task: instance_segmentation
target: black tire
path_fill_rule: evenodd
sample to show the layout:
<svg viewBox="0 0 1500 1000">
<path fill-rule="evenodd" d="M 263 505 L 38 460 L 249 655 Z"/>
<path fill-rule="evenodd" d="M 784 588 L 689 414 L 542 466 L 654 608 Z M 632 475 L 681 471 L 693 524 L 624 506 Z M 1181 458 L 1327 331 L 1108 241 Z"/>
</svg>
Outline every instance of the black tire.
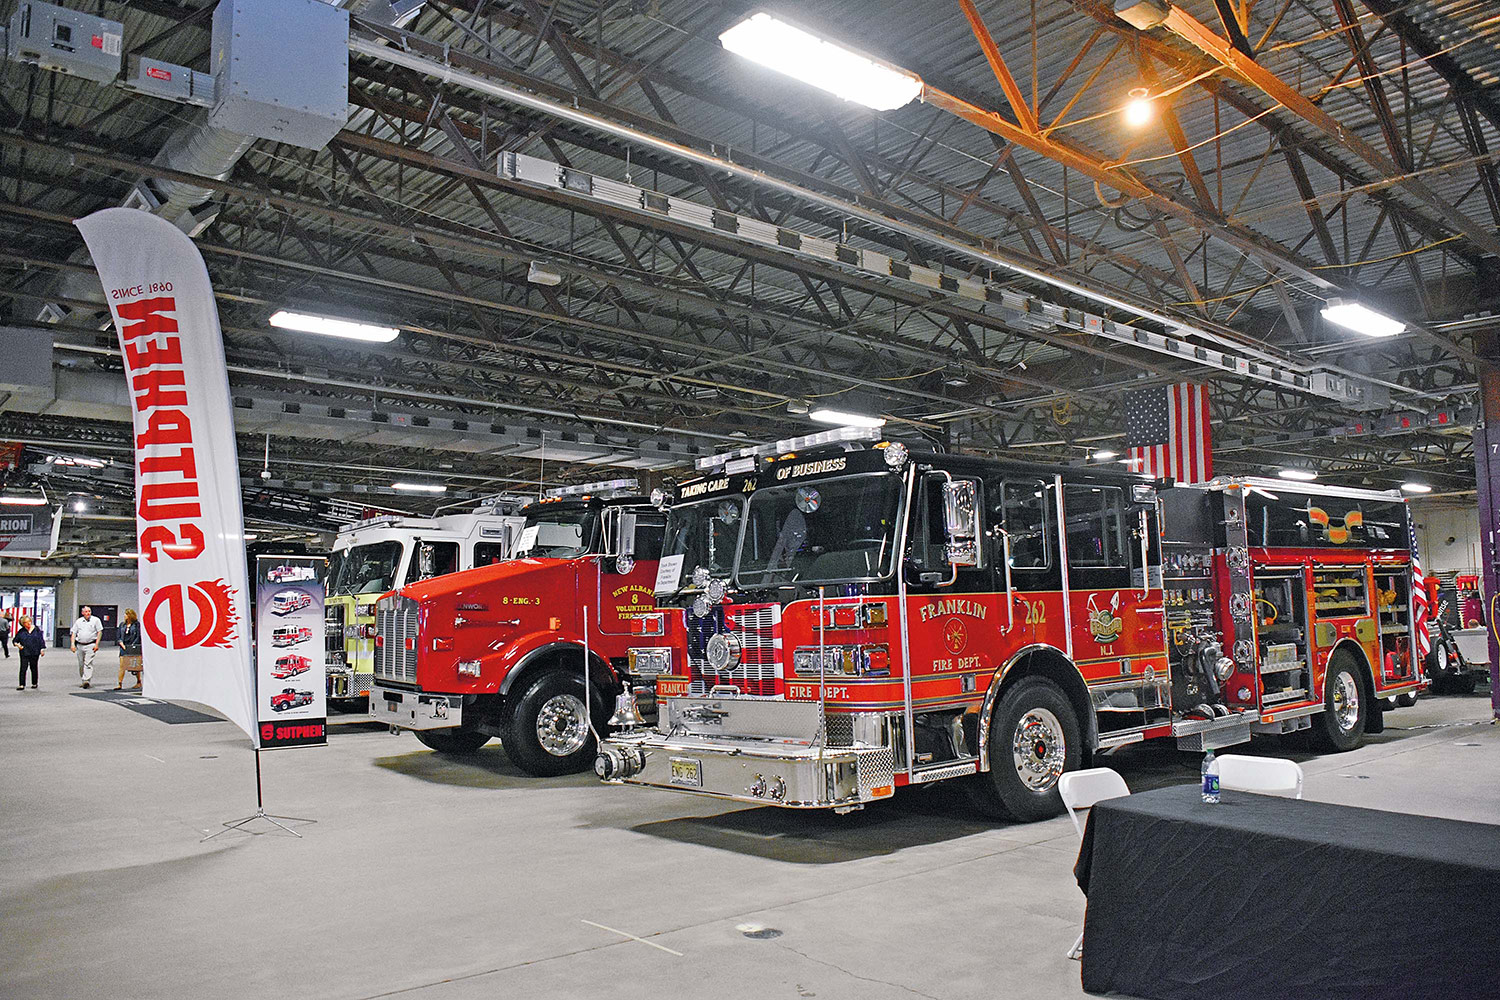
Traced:
<svg viewBox="0 0 1500 1000">
<path fill-rule="evenodd" d="M 1451 669 L 1452 665 L 1450 656 L 1445 645 L 1440 640 L 1433 648 L 1428 657 L 1428 668 L 1429 676 L 1436 680 L 1453 676 L 1456 672 Z"/>
<path fill-rule="evenodd" d="M 585 702 L 585 686 L 581 673 L 551 668 L 532 678 L 524 689 L 514 696 L 509 707 L 502 740 L 507 754 L 516 765 L 533 776 L 546 777 L 591 770 L 596 754 L 596 741 L 585 724 L 581 736 L 575 727 L 582 722 L 582 709 Z M 600 712 L 602 698 L 594 693 L 591 697 L 595 728 L 602 727 Z M 541 733 L 550 729 L 549 746 L 543 744 Z"/>
<path fill-rule="evenodd" d="M 414 733 L 422 744 L 439 753 L 450 755 L 463 755 L 472 754 L 485 745 L 491 739 L 488 735 L 463 727 L 432 730 L 418 730 Z"/>
<path fill-rule="evenodd" d="M 1417 699 L 1417 695 L 1413 692 L 1408 692 L 1396 696 L 1395 701 L 1397 706 L 1403 708 L 1409 708 L 1415 706 Z"/>
<path fill-rule="evenodd" d="M 1325 678 L 1325 709 L 1315 717 L 1311 731 L 1316 747 L 1326 752 L 1345 752 L 1360 746 L 1365 729 L 1368 714 L 1374 707 L 1364 680 L 1364 672 L 1357 659 L 1346 652 L 1338 652 L 1331 657 Z"/>
<path fill-rule="evenodd" d="M 1453 690 L 1461 694 L 1473 694 L 1477 688 L 1478 679 L 1475 673 L 1471 672 L 1454 676 L 1451 682 Z"/>
<path fill-rule="evenodd" d="M 1056 780 L 1062 772 L 1079 768 L 1084 757 L 1083 729 L 1070 702 L 1057 684 L 1045 677 L 1033 676 L 1020 679 L 1000 700 L 994 710 L 988 738 L 990 770 L 974 776 L 970 785 L 971 799 L 983 815 L 1029 823 L 1053 817 L 1064 811 Z M 1026 726 L 1037 730 L 1037 738 L 1018 763 L 1015 750 L 1021 741 L 1023 720 Z M 1061 733 L 1060 768 L 1055 737 Z M 1050 733 L 1052 742 L 1044 742 Z"/>
</svg>

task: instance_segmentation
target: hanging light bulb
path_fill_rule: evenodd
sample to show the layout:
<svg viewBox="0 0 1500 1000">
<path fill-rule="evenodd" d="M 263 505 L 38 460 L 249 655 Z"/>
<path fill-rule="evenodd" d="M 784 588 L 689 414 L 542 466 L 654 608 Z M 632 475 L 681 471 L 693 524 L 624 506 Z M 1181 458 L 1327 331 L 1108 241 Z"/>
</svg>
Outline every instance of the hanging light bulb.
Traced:
<svg viewBox="0 0 1500 1000">
<path fill-rule="evenodd" d="M 1150 97 L 1148 87 L 1137 87 L 1129 91 L 1129 99 L 1124 108 L 1123 115 L 1125 123 L 1132 128 L 1141 128 L 1150 122 L 1155 113 L 1154 105 Z"/>
</svg>

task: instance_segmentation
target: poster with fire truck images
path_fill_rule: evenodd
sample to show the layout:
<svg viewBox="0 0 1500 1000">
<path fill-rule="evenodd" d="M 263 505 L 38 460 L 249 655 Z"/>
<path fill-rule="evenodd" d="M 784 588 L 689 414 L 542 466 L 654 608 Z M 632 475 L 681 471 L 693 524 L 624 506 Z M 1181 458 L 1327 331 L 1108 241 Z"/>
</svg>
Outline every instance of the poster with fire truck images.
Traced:
<svg viewBox="0 0 1500 1000">
<path fill-rule="evenodd" d="M 256 693 L 261 749 L 326 745 L 326 668 L 324 630 L 324 601 L 326 558 L 310 556 L 257 556 L 255 577 Z"/>
</svg>

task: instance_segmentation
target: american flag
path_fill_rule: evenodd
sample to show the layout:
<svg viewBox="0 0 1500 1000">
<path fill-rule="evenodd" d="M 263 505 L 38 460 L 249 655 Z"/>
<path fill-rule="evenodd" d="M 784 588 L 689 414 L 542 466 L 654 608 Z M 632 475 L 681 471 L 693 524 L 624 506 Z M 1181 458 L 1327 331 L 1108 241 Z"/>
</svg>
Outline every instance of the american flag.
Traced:
<svg viewBox="0 0 1500 1000">
<path fill-rule="evenodd" d="M 1411 559 L 1411 593 L 1410 604 L 1413 616 L 1419 658 L 1423 660 L 1431 653 L 1432 648 L 1430 628 L 1428 622 L 1430 611 L 1427 592 L 1427 586 L 1420 560 L 1418 542 L 1414 522 L 1408 513 L 1408 530 Z"/>
<path fill-rule="evenodd" d="M 1129 392 L 1124 397 L 1127 457 L 1131 469 L 1156 478 L 1171 478 L 1183 483 L 1199 483 L 1212 479 L 1212 448 L 1207 386 L 1191 383 L 1178 384 Z"/>
</svg>

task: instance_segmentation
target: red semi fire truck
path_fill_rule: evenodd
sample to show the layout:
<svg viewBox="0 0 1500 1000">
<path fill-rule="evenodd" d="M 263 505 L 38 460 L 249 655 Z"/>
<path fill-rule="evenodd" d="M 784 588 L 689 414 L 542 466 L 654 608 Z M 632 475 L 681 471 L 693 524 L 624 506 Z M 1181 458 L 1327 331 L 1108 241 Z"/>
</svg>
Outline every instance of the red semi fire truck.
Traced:
<svg viewBox="0 0 1500 1000">
<path fill-rule="evenodd" d="M 588 769 L 597 751 L 592 731 L 604 731 L 619 694 L 637 678 L 647 677 L 647 697 L 631 704 L 651 715 L 650 678 L 671 669 L 673 652 L 658 647 L 667 615 L 655 609 L 654 584 L 665 523 L 665 513 L 638 493 L 635 479 L 557 489 L 520 511 L 525 519 L 514 559 L 415 583 L 381 598 L 376 605 L 375 687 L 370 700 L 370 713 L 396 727 L 411 729 L 424 744 L 440 752 L 469 753 L 498 736 L 511 760 L 532 775 L 547 776 Z M 638 660 L 632 646 L 650 647 Z M 591 684 L 584 685 L 585 652 Z"/>
<path fill-rule="evenodd" d="M 689 650 L 657 684 L 658 723 L 617 732 L 603 743 L 595 768 L 602 779 L 783 806 L 855 809 L 907 785 L 962 778 L 984 812 L 1030 821 L 1059 812 L 1059 774 L 1089 765 L 1093 754 L 1150 738 L 1175 737 L 1180 747 L 1202 751 L 1247 741 L 1254 734 L 1309 730 L 1326 749 L 1348 750 L 1381 726 L 1382 700 L 1417 691 L 1407 509 L 1399 494 L 1264 481 L 1218 481 L 1202 487 L 1170 487 L 1104 468 L 1046 468 L 953 455 L 920 454 L 847 428 L 709 459 L 707 475 L 680 484 L 669 520 L 657 590 L 660 603 L 687 608 L 663 639 Z"/>
</svg>

